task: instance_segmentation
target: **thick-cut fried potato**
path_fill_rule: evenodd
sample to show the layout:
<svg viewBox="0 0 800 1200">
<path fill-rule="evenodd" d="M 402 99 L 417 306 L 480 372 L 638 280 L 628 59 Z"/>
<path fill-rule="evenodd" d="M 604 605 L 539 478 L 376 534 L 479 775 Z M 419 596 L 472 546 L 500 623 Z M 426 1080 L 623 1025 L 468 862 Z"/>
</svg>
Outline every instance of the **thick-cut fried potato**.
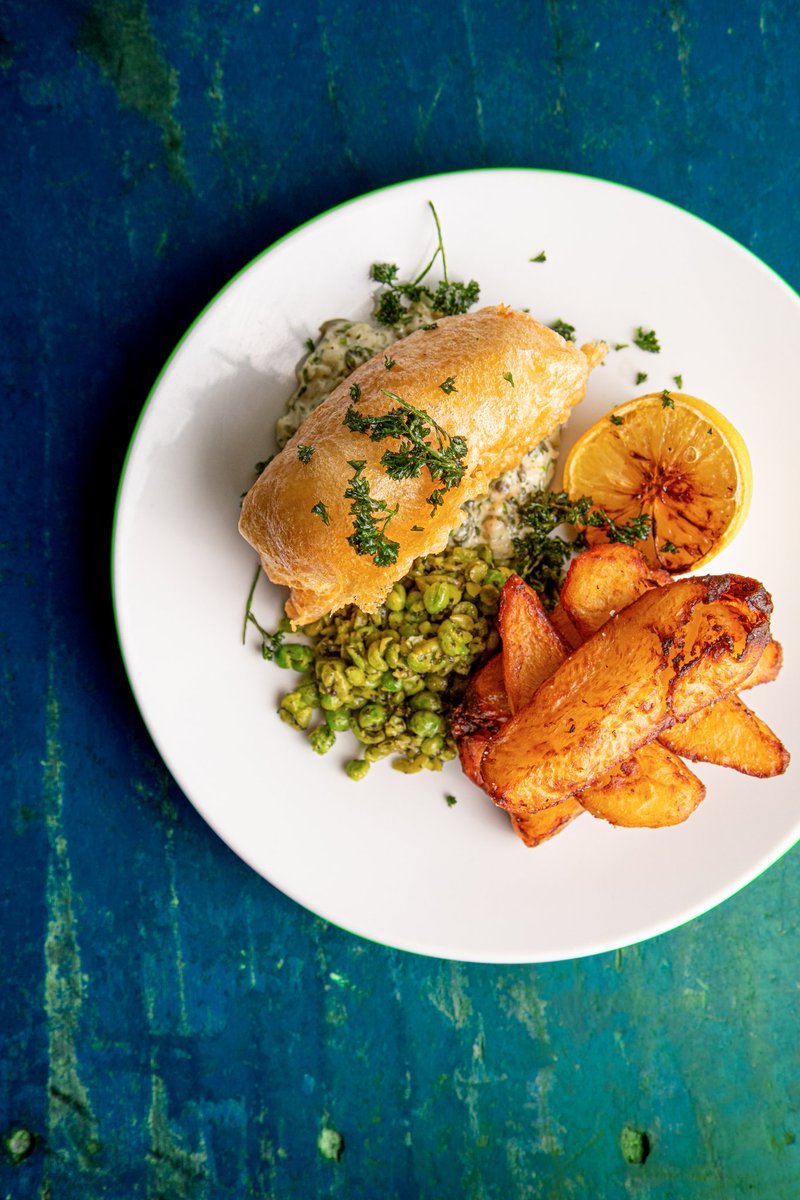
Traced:
<svg viewBox="0 0 800 1200">
<path fill-rule="evenodd" d="M 472 676 L 461 704 L 455 709 L 452 719 L 452 731 L 458 747 L 462 769 L 469 779 L 479 787 L 484 788 L 480 768 L 480 762 L 491 736 L 501 728 L 512 716 L 504 684 L 502 655 L 498 653 L 486 663 Z"/>
<path fill-rule="evenodd" d="M 640 552 L 633 547 L 617 543 L 593 547 L 576 557 L 570 565 L 561 592 L 561 606 L 584 641 L 593 634 L 611 617 L 635 601 L 640 595 L 654 587 L 666 585 L 672 579 L 668 573 L 651 567 Z"/>
<path fill-rule="evenodd" d="M 783 653 L 781 644 L 773 640 L 768 643 L 753 671 L 746 681 L 742 684 L 742 690 L 748 689 L 761 684 L 774 681 L 782 668 L 783 662 Z"/>
<path fill-rule="evenodd" d="M 505 687 L 512 714 L 530 702 L 536 689 L 552 674 L 568 655 L 569 647 L 556 632 L 548 618 L 537 595 L 520 577 L 515 575 L 507 580 L 501 592 L 498 623 L 502 644 L 502 658 Z"/>
<path fill-rule="evenodd" d="M 777 736 L 746 707 L 731 696 L 720 700 L 712 695 L 713 709 L 696 714 L 683 725 L 677 725 L 659 738 L 665 746 L 689 760 L 707 762 L 736 769 L 743 773 L 765 777 L 782 773 L 788 765 L 788 755 Z M 622 545 L 606 545 L 594 548 L 581 555 L 571 564 L 562 592 L 562 605 L 578 631 L 588 637 L 603 625 L 614 613 L 623 609 L 645 591 L 669 582 L 671 577 L 664 572 L 652 569 L 637 549 Z M 748 687 L 774 679 L 783 659 L 778 643 L 768 642 L 752 674 L 741 686 Z"/>
<path fill-rule="evenodd" d="M 583 814 L 586 810 L 576 797 L 569 797 L 559 803 L 537 813 L 520 815 L 510 814 L 512 826 L 525 845 L 532 848 L 560 833 L 577 817 Z"/>
<path fill-rule="evenodd" d="M 511 576 L 502 587 L 499 614 L 499 626 L 502 642 L 502 660 L 506 690 L 511 711 L 515 713 L 529 703 L 536 690 L 567 656 L 569 648 L 551 624 L 536 593 L 518 576 Z M 511 817 L 514 830 L 527 847 L 533 847 L 561 832 L 574 819 L 585 811 L 579 801 L 569 798 L 539 813 Z"/>
<path fill-rule="evenodd" d="M 642 762 L 638 762 L 639 752 L 610 777 L 603 777 L 574 798 L 568 797 L 557 804 L 532 815 L 520 816 L 514 821 L 516 831 L 528 845 L 533 845 L 556 832 L 583 810 L 593 811 L 618 825 L 670 824 L 686 818 L 703 799 L 705 789 L 693 773 L 665 749 L 654 747 Z M 568 656 L 568 649 L 551 624 L 536 593 L 517 576 L 512 576 L 504 585 L 501 598 L 499 623 L 503 646 L 502 655 L 504 672 L 511 711 L 515 713 L 531 701 L 536 690 Z M 669 788 L 660 805 L 655 802 L 660 784 Z"/>
<path fill-rule="evenodd" d="M 658 828 L 682 823 L 694 811 L 705 795 L 704 785 L 679 758 L 654 741 L 641 747 L 634 756 L 619 764 L 601 780 L 596 781 L 574 797 L 594 816 L 624 827 Z M 544 813 L 555 811 L 549 807 Z"/>
<path fill-rule="evenodd" d="M 785 772 L 789 763 L 789 754 L 775 734 L 738 697 L 730 696 L 697 712 L 660 735 L 659 741 L 675 753 L 692 761 L 703 761 L 733 768 L 748 775 L 764 778 L 777 776 Z"/>
<path fill-rule="evenodd" d="M 770 599 L 759 583 L 737 576 L 708 576 L 683 580 L 648 591 L 584 643 L 538 689 L 531 703 L 492 738 L 482 759 L 481 773 L 495 802 L 519 815 L 544 809 L 585 788 L 682 717 L 688 716 L 713 698 L 735 691 L 751 672 L 769 636 Z"/>
</svg>

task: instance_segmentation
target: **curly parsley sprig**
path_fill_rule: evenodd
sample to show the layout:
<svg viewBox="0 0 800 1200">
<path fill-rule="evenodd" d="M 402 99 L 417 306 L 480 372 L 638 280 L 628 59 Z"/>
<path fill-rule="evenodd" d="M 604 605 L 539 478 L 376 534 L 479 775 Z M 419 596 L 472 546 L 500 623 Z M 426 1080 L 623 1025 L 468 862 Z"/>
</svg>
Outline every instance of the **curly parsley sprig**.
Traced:
<svg viewBox="0 0 800 1200">
<path fill-rule="evenodd" d="M 604 529 L 609 541 L 630 545 L 651 535 L 650 516 L 644 515 L 620 524 L 595 505 L 588 495 L 573 501 L 564 491 L 534 493 L 520 513 L 520 522 L 525 531 L 523 535 L 512 539 L 516 571 L 539 592 L 546 606 L 551 608 L 557 603 L 566 565 L 572 554 L 586 547 L 585 533 L 580 532 L 572 542 L 557 535 L 555 531 L 559 525 L 577 525 Z"/>
<path fill-rule="evenodd" d="M 378 442 L 388 438 L 395 438 L 400 444 L 397 449 L 386 449 L 380 461 L 387 475 L 396 481 L 419 477 L 426 468 L 432 481 L 442 483 L 442 488 L 435 489 L 427 499 L 432 508 L 432 515 L 443 502 L 445 492 L 461 483 L 466 470 L 465 457 L 468 448 L 464 437 L 450 435 L 425 411 L 412 405 L 395 393 L 382 389 L 383 393 L 399 406 L 383 414 L 368 414 L 360 412 L 352 405 L 348 406 L 343 424 L 354 432 L 369 433 L 371 441 Z M 428 439 L 433 431 L 436 441 L 435 445 Z"/>
<path fill-rule="evenodd" d="M 411 319 L 410 305 L 425 299 L 437 315 L 451 316 L 464 313 L 479 299 L 480 289 L 475 279 L 465 283 L 449 279 L 446 257 L 440 222 L 434 205 L 429 200 L 437 231 L 437 246 L 431 259 L 415 279 L 408 281 L 399 280 L 399 269 L 396 264 L 385 262 L 373 264 L 370 270 L 371 278 L 386 288 L 379 298 L 375 312 L 375 319 L 380 324 L 390 326 L 407 323 Z M 422 282 L 441 255 L 443 279 L 434 290 Z M 424 328 L 435 328 L 434 324 Z"/>
<path fill-rule="evenodd" d="M 386 566 L 396 562 L 400 545 L 386 537 L 386 528 L 399 509 L 397 505 L 391 510 L 385 501 L 371 498 L 368 479 L 362 474 L 366 466 L 366 460 L 348 460 L 348 464 L 353 468 L 354 474 L 349 481 L 344 496 L 352 501 L 350 512 L 353 517 L 354 532 L 347 539 L 358 555 L 371 555 L 376 566 Z"/>
</svg>

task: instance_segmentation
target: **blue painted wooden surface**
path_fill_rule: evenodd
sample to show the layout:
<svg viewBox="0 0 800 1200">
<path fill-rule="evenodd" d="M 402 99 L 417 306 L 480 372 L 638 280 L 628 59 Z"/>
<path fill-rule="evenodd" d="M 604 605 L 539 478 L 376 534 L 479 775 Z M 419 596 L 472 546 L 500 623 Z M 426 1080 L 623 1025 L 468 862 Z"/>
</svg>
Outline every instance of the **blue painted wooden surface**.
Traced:
<svg viewBox="0 0 800 1200">
<path fill-rule="evenodd" d="M 800 853 L 796 850 L 736 898 L 690 926 L 620 954 L 540 967 L 491 968 L 425 960 L 364 943 L 306 913 L 251 873 L 213 835 L 170 781 L 140 722 L 118 657 L 109 600 L 108 549 L 115 485 L 134 420 L 163 359 L 204 302 L 257 251 L 318 210 L 375 186 L 447 168 L 513 164 L 563 168 L 623 181 L 685 206 L 749 245 L 796 287 L 800 282 L 797 193 L 800 158 L 799 13 L 797 3 L 666 2 L 391 4 L 109 0 L 61 4 L 5 0 L 2 14 L 3 268 L 2 606 L 3 735 L 0 864 L 4 983 L 0 991 L 0 1196 L 53 1198 L 270 1197 L 715 1198 L 800 1195 L 797 1026 Z M 624 1126 L 647 1132 L 651 1153 L 644 1164 L 626 1163 L 619 1142 Z"/>
</svg>

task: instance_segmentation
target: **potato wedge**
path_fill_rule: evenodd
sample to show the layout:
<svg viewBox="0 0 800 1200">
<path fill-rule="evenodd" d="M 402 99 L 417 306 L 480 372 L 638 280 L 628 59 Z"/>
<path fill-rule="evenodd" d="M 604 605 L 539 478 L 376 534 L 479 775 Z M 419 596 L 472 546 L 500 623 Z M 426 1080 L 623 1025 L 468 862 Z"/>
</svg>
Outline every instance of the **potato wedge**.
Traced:
<svg viewBox="0 0 800 1200">
<path fill-rule="evenodd" d="M 574 797 L 593 816 L 604 819 L 615 825 L 633 828 L 659 828 L 679 824 L 688 818 L 705 796 L 704 785 L 677 756 L 654 741 L 643 746 L 629 759 L 617 765 L 601 780 L 596 781 Z M 545 814 L 556 810 L 547 808 Z"/>
<path fill-rule="evenodd" d="M 594 547 L 577 556 L 570 564 L 561 592 L 561 606 L 583 640 L 591 636 L 611 617 L 635 601 L 638 597 L 654 587 L 667 585 L 672 578 L 666 572 L 651 568 L 639 550 L 634 547 L 616 543 Z"/>
<path fill-rule="evenodd" d="M 731 696 L 714 702 L 715 712 L 691 717 L 683 730 L 677 725 L 660 739 L 665 746 L 685 758 L 733 768 L 742 773 L 766 777 L 782 773 L 788 765 L 788 755 L 777 736 L 744 705 Z M 610 615 L 623 609 L 645 591 L 669 582 L 670 576 L 664 572 L 651 569 L 637 549 L 621 545 L 607 545 L 593 548 L 572 561 L 562 592 L 562 604 L 577 630 L 588 637 L 603 625 Z M 769 642 L 752 674 L 741 686 L 749 687 L 774 679 L 781 667 L 782 655 L 779 643 Z"/>
<path fill-rule="evenodd" d="M 566 644 L 573 650 L 585 639 L 577 631 L 562 604 L 558 603 L 549 614 L 550 622 Z"/>
<path fill-rule="evenodd" d="M 776 735 L 736 696 L 729 697 L 700 710 L 661 734 L 659 741 L 674 753 L 693 762 L 702 761 L 736 769 L 742 773 L 761 778 L 773 777 L 785 773 L 791 757 Z"/>
<path fill-rule="evenodd" d="M 509 720 L 512 715 L 504 685 L 502 655 L 498 653 L 475 672 L 471 679 L 460 705 L 454 710 L 452 718 L 452 731 L 457 744 L 462 768 L 467 777 L 480 788 L 484 788 L 480 768 L 481 758 L 491 737 Z"/>
<path fill-rule="evenodd" d="M 515 575 L 507 580 L 501 592 L 498 623 L 502 644 L 502 659 L 505 688 L 512 715 L 530 702 L 536 689 L 555 671 L 568 655 L 570 648 L 556 631 L 548 618 L 537 595 L 520 577 Z"/>
<path fill-rule="evenodd" d="M 569 797 L 539 813 L 518 817 L 514 822 L 516 831 L 528 845 L 534 845 L 562 828 L 581 811 L 591 811 L 618 825 L 672 824 L 687 817 L 703 799 L 705 792 L 702 784 L 693 773 L 665 749 L 656 747 L 639 763 L 639 752 L 610 777 L 603 777 L 573 798 Z M 551 624 L 536 593 L 517 576 L 512 576 L 504 585 L 501 597 L 499 624 L 503 644 L 502 657 L 510 707 L 514 714 L 531 701 L 536 690 L 568 656 L 568 648 Z M 659 805 L 656 801 L 660 785 L 670 790 Z"/>
<path fill-rule="evenodd" d="M 586 787 L 682 717 L 687 716 L 718 696 L 735 691 L 750 674 L 768 639 L 771 602 L 760 583 L 737 576 L 708 576 L 682 580 L 647 591 L 582 645 L 538 689 L 532 701 L 492 738 L 482 758 L 481 773 L 495 802 L 518 814 L 541 811 Z"/>
</svg>

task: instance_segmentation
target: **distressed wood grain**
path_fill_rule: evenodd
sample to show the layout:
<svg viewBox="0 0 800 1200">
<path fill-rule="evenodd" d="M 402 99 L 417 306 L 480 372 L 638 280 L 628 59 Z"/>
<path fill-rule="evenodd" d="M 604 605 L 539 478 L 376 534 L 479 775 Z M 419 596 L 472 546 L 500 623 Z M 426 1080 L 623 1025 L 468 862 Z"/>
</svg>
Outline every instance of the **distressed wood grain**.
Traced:
<svg viewBox="0 0 800 1200">
<path fill-rule="evenodd" d="M 60 1199 L 358 1197 L 709 1200 L 751 1195 L 794 1199 L 800 1190 L 797 1024 L 800 858 L 794 851 L 736 898 L 686 928 L 614 955 L 540 967 L 492 968 L 424 960 L 360 941 L 305 912 L 255 876 L 214 837 L 167 776 L 142 726 L 118 658 L 107 585 L 111 511 L 126 444 L 152 379 L 201 304 L 262 247 L 315 213 L 359 192 L 411 176 L 462 167 L 517 164 L 583 171 L 643 188 L 696 212 L 751 247 L 796 287 L 800 282 L 794 203 L 800 147 L 797 5 L 782 3 L 541 3 L 369 5 L 97 0 L 77 5 L 7 3 L 0 10 L 4 176 L 0 466 L 5 483 L 0 577 L 3 735 L 0 858 L 3 982 L 0 992 L 0 1196 Z"/>
</svg>

